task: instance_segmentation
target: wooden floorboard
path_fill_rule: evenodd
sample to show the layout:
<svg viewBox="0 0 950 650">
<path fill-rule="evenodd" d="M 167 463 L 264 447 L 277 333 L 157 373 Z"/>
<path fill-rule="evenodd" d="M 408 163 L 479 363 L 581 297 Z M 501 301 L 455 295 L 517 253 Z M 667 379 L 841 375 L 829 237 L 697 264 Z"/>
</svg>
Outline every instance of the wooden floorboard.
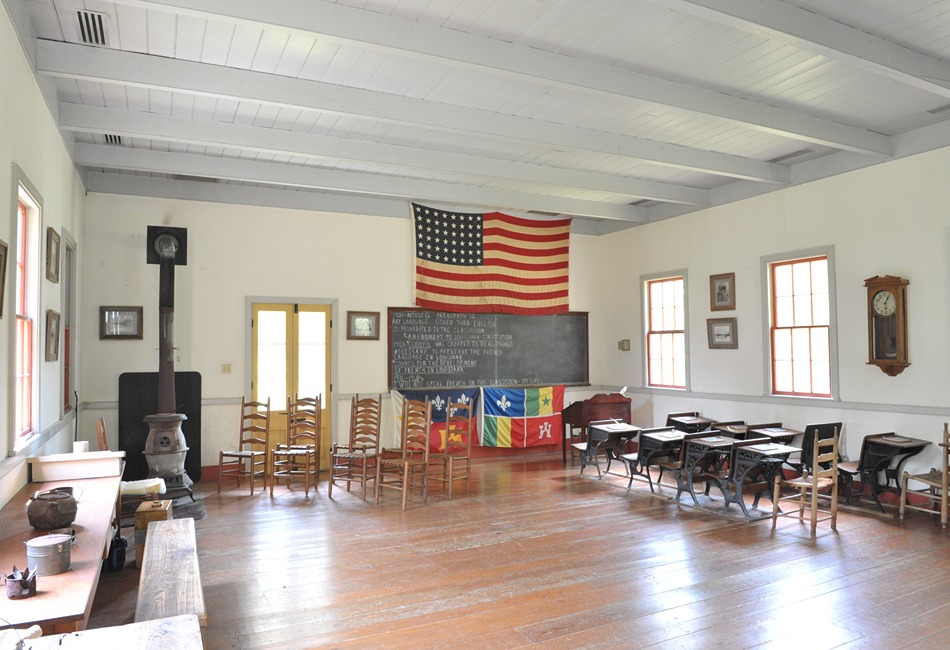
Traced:
<svg viewBox="0 0 950 650">
<path fill-rule="evenodd" d="M 817 539 L 811 541 L 807 525 L 782 518 L 773 534 L 769 518 L 751 522 L 722 511 L 716 490 L 699 508 L 670 501 L 676 491 L 664 486 L 655 494 L 637 480 L 628 492 L 623 476 L 581 475 L 552 455 L 529 459 L 476 461 L 471 495 L 448 502 L 440 492 L 404 512 L 391 494 L 379 506 L 339 489 L 327 500 L 325 481 L 307 499 L 300 490 L 276 489 L 274 498 L 235 487 L 218 494 L 198 483 L 208 517 L 195 522 L 208 618 L 203 634 L 206 648 L 444 648 L 699 648 L 947 648 L 950 637 L 950 537 L 933 516 L 911 512 L 906 523 L 855 509 L 840 512 L 837 534 L 821 523 Z M 124 624 L 134 604 L 137 570 L 128 568 L 102 577 L 89 627 Z M 771 511 L 765 500 L 757 516 Z"/>
</svg>

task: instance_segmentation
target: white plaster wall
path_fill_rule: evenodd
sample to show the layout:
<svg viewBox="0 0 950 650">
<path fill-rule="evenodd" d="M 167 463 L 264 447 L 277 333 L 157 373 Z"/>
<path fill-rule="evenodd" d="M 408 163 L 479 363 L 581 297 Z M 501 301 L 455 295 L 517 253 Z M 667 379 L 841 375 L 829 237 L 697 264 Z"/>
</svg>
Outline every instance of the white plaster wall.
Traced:
<svg viewBox="0 0 950 650">
<path fill-rule="evenodd" d="M 718 419 L 762 420 L 774 417 L 793 427 L 820 421 L 845 421 L 846 451 L 856 457 L 864 434 L 895 430 L 913 436 L 939 441 L 943 421 L 950 419 L 950 271 L 948 264 L 950 187 L 943 178 L 950 167 L 950 150 L 940 150 L 604 237 L 602 257 L 614 260 L 614 274 L 604 282 L 630 299 L 607 305 L 611 313 L 610 339 L 632 338 L 634 351 L 610 356 L 601 382 L 643 387 L 641 292 L 639 282 L 641 276 L 681 269 L 687 270 L 691 392 L 643 391 L 633 397 L 643 423 L 659 423 L 667 411 L 697 408 Z M 764 398 L 769 394 L 764 371 L 768 353 L 763 302 L 761 257 L 834 244 L 836 270 L 840 401 Z M 897 377 L 890 377 L 867 363 L 866 278 L 886 274 L 909 278 L 909 356 L 912 365 Z M 710 312 L 708 275 L 735 272 L 737 305 L 736 311 Z M 706 339 L 706 318 L 737 317 L 739 350 L 709 350 Z M 913 461 L 927 467 L 937 462 L 935 447 Z"/>
<path fill-rule="evenodd" d="M 188 265 L 176 267 L 175 344 L 179 349 L 176 370 L 202 373 L 202 466 L 217 465 L 217 451 L 234 445 L 240 398 L 248 389 L 246 300 L 248 296 L 335 302 L 333 346 L 335 407 L 332 424 L 333 439 L 343 440 L 348 430 L 349 398 L 352 393 L 387 393 L 387 350 L 385 319 L 387 307 L 412 305 L 412 253 L 411 222 L 407 219 L 380 218 L 196 202 L 90 194 L 86 204 L 87 213 L 81 317 L 85 323 L 97 323 L 99 305 L 142 305 L 144 309 L 144 337 L 142 341 L 100 341 L 96 328 L 87 327 L 81 345 L 87 358 L 94 360 L 84 366 L 82 401 L 92 406 L 82 414 L 82 430 L 92 432 L 95 417 L 105 416 L 111 445 L 117 445 L 118 376 L 122 373 L 157 371 L 158 266 L 145 264 L 147 225 L 170 225 L 188 228 Z M 591 312 L 591 328 L 599 327 L 599 270 L 596 263 L 597 237 L 572 236 L 571 299 L 573 309 Z M 380 311 L 383 321 L 380 341 L 346 341 L 344 322 L 346 311 Z M 384 443 L 395 441 L 389 403 L 384 408 Z M 600 354 L 591 356 L 592 375 L 605 362 Z M 224 362 L 232 365 L 232 374 L 221 374 Z"/>
<path fill-rule="evenodd" d="M 18 166 L 43 200 L 41 232 L 41 277 L 45 277 L 45 240 L 47 227 L 54 227 L 61 235 L 65 228 L 78 242 L 82 237 L 82 222 L 84 191 L 34 78 L 5 9 L 0 11 L 0 82 L 5 91 L 0 94 L 0 239 L 9 245 L 3 315 L 0 321 L 0 459 L 12 454 L 13 440 L 12 384 L 15 319 L 14 308 L 16 185 L 14 178 L 14 165 Z M 35 428 L 46 435 L 45 443 L 29 453 L 54 453 L 71 449 L 72 434 L 71 415 L 63 416 L 62 353 L 58 362 L 44 362 L 46 310 L 51 309 L 62 313 L 62 283 L 56 284 L 40 279 L 40 309 L 36 324 L 40 334 L 40 342 L 36 349 L 40 357 L 38 380 L 39 394 L 39 420 Z M 0 462 L 0 505 L 6 503 L 26 481 L 25 463 L 22 458 L 7 458 Z"/>
</svg>

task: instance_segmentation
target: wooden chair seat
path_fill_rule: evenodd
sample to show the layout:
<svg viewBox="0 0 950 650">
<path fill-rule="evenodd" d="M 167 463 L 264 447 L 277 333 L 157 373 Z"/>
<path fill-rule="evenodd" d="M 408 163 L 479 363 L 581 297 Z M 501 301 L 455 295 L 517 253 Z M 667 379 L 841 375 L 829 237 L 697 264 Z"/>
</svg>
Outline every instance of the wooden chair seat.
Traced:
<svg viewBox="0 0 950 650">
<path fill-rule="evenodd" d="M 453 402 L 446 405 L 446 413 L 444 445 L 438 453 L 430 453 L 430 466 L 436 470 L 429 475 L 429 480 L 442 483 L 445 487 L 449 500 L 453 499 L 455 482 L 463 482 L 467 496 L 470 490 L 473 438 L 477 435 L 474 417 L 474 403 Z"/>
<path fill-rule="evenodd" d="M 321 395 L 313 398 L 307 397 L 293 399 L 287 398 L 287 443 L 278 445 L 272 452 L 272 470 L 270 492 L 273 497 L 275 485 L 278 481 L 285 481 L 288 488 L 296 481 L 303 481 L 305 490 L 305 496 L 309 497 L 309 488 L 317 486 L 319 476 L 321 423 L 322 410 Z"/>
<path fill-rule="evenodd" d="M 406 510 L 410 496 L 414 493 L 421 493 L 423 505 L 427 505 L 430 458 L 429 437 L 431 418 L 431 405 L 428 399 L 422 402 L 408 399 L 403 402 L 401 437 L 401 446 L 399 450 L 381 449 L 376 461 L 375 500 L 379 504 L 383 491 L 394 490 L 402 493 L 402 509 Z"/>
<path fill-rule="evenodd" d="M 241 423 L 237 449 L 219 451 L 218 479 L 217 485 L 219 494 L 224 478 L 235 478 L 239 487 L 243 479 L 247 479 L 250 486 L 250 492 L 253 496 L 256 482 L 261 480 L 263 489 L 267 488 L 269 469 L 267 452 L 270 442 L 270 398 L 266 402 L 252 401 L 242 398 L 241 413 Z"/>
<path fill-rule="evenodd" d="M 902 475 L 902 484 L 899 516 L 903 521 L 906 510 L 914 510 L 939 515 L 942 527 L 946 528 L 948 524 L 948 502 L 950 487 L 950 431 L 948 423 L 944 423 L 943 440 L 941 444 L 942 465 L 941 469 L 933 468 L 928 472 L 919 474 L 912 474 L 906 471 Z M 922 487 L 911 488 L 911 482 L 922 484 Z"/>
<path fill-rule="evenodd" d="M 838 508 L 838 479 L 839 475 L 838 452 L 838 429 L 833 429 L 831 437 L 823 438 L 818 429 L 811 432 L 811 448 L 807 454 L 807 461 L 802 476 L 784 479 L 779 472 L 774 479 L 772 528 L 775 532 L 777 521 L 780 517 L 796 517 L 803 523 L 806 509 L 810 514 L 810 534 L 813 539 L 817 533 L 817 524 L 824 521 L 830 521 L 830 529 L 835 532 Z M 797 503 L 797 508 L 788 512 L 780 511 L 780 502 Z M 782 495 L 782 489 L 790 490 L 790 494 Z M 828 506 L 823 505 L 826 499 Z"/>
<path fill-rule="evenodd" d="M 579 452 L 581 463 L 580 474 L 583 474 L 584 470 L 588 464 L 593 464 L 597 470 L 599 479 L 602 475 L 598 458 L 602 451 L 602 447 L 607 441 L 609 436 L 606 430 L 593 427 L 588 427 L 587 438 L 585 442 L 572 443 L 571 446 Z"/>
<path fill-rule="evenodd" d="M 347 444 L 333 444 L 330 454 L 330 471 L 328 489 L 328 497 L 332 497 L 332 491 L 338 481 L 344 484 L 349 492 L 354 482 L 361 487 L 361 496 L 365 501 L 368 483 L 375 479 L 378 448 L 382 397 L 360 397 L 358 393 L 351 399 L 350 426 L 350 434 Z"/>
</svg>

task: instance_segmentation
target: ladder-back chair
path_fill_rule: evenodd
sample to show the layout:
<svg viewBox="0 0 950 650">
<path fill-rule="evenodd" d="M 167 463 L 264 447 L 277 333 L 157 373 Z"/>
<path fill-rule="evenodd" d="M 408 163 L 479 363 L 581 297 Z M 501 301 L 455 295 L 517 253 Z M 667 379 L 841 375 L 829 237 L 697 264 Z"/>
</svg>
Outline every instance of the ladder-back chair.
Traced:
<svg viewBox="0 0 950 650">
<path fill-rule="evenodd" d="M 379 442 L 382 397 L 360 397 L 358 393 L 352 398 L 351 405 L 349 441 L 345 444 L 332 444 L 330 455 L 330 472 L 328 490 L 328 497 L 332 497 L 333 488 L 337 481 L 341 481 L 349 492 L 353 483 L 357 483 L 361 488 L 361 496 L 365 501 L 368 482 L 375 479 L 375 467 Z"/>
<path fill-rule="evenodd" d="M 838 430 L 834 429 L 830 438 L 822 438 L 819 431 L 813 431 L 811 436 L 810 465 L 805 465 L 802 475 L 795 478 L 783 479 L 780 472 L 775 478 L 773 495 L 772 528 L 774 532 L 778 517 L 796 517 L 803 522 L 806 508 L 810 513 L 810 527 L 811 537 L 816 537 L 817 523 L 830 520 L 831 530 L 836 531 L 836 524 L 838 508 Z M 785 512 L 780 511 L 780 501 L 788 502 L 797 501 L 798 508 Z M 822 506 L 820 499 L 826 498 L 830 501 L 829 506 Z M 783 488 L 791 489 L 792 493 L 782 496 Z"/>
<path fill-rule="evenodd" d="M 473 438 L 476 434 L 474 430 L 473 405 L 470 403 L 454 402 L 446 405 L 444 450 L 434 454 L 430 453 L 430 459 L 436 471 L 430 474 L 429 479 L 443 483 L 446 487 L 449 500 L 453 499 L 453 485 L 457 480 L 464 483 L 466 495 L 469 494 L 470 484 L 472 448 Z"/>
<path fill-rule="evenodd" d="M 220 494 L 223 478 L 236 478 L 238 487 L 243 479 L 248 479 L 252 496 L 258 479 L 262 482 L 262 489 L 266 490 L 268 479 L 268 457 L 270 425 L 270 398 L 265 402 L 247 400 L 242 397 L 240 429 L 237 449 L 219 451 L 217 490 Z"/>
<path fill-rule="evenodd" d="M 941 524 L 946 529 L 948 522 L 948 470 L 950 470 L 950 429 L 948 423 L 944 423 L 943 439 L 940 445 L 941 449 L 942 465 L 941 469 L 933 468 L 926 474 L 911 474 L 905 471 L 902 476 L 902 485 L 900 507 L 900 519 L 904 520 L 905 510 L 915 510 L 935 514 L 939 512 Z M 923 488 L 909 489 L 909 481 L 923 484 Z M 939 511 L 934 507 L 939 506 Z"/>
<path fill-rule="evenodd" d="M 298 398 L 293 401 L 288 396 L 287 405 L 287 443 L 278 445 L 272 452 L 273 462 L 270 490 L 273 497 L 275 483 L 283 479 L 289 488 L 294 481 L 303 481 L 305 489 L 305 496 L 309 496 L 310 485 L 316 487 L 319 475 L 321 423 L 321 398 L 318 394 L 315 398 Z"/>
<path fill-rule="evenodd" d="M 403 404 L 401 439 L 401 448 L 397 450 L 381 449 L 377 457 L 375 493 L 375 502 L 379 503 L 383 490 L 391 489 L 402 492 L 402 509 L 406 510 L 410 494 L 414 492 L 421 492 L 423 505 L 427 504 L 428 488 L 428 470 L 430 462 L 429 440 L 431 417 L 431 405 L 428 399 L 420 401 L 406 399 Z"/>
</svg>

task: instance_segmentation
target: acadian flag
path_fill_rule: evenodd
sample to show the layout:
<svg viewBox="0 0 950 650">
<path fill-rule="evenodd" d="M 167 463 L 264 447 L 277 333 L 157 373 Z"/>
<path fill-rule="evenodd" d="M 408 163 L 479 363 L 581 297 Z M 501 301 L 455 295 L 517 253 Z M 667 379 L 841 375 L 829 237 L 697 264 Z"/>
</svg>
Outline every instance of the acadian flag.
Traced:
<svg viewBox="0 0 950 650">
<path fill-rule="evenodd" d="M 507 447 L 524 447 L 557 444 L 563 434 L 561 414 L 564 397 L 564 385 L 535 388 L 482 388 L 483 421 L 481 442 L 482 446 Z"/>
<path fill-rule="evenodd" d="M 422 401 L 428 399 L 432 406 L 431 410 L 430 437 L 430 451 L 435 452 L 445 451 L 446 445 L 446 413 L 449 403 L 462 403 L 474 407 L 480 391 L 477 387 L 463 388 L 424 389 L 399 391 L 391 390 L 394 418 L 398 440 L 401 424 L 403 403 L 405 399 Z M 473 411 L 473 427 L 477 429 L 477 411 Z"/>
<path fill-rule="evenodd" d="M 571 219 L 535 220 L 519 218 L 496 212 L 481 214 L 442 211 L 412 203 L 415 238 L 415 302 L 417 306 L 449 312 L 499 312 L 530 315 L 556 314 L 568 311 L 568 256 Z"/>
</svg>

